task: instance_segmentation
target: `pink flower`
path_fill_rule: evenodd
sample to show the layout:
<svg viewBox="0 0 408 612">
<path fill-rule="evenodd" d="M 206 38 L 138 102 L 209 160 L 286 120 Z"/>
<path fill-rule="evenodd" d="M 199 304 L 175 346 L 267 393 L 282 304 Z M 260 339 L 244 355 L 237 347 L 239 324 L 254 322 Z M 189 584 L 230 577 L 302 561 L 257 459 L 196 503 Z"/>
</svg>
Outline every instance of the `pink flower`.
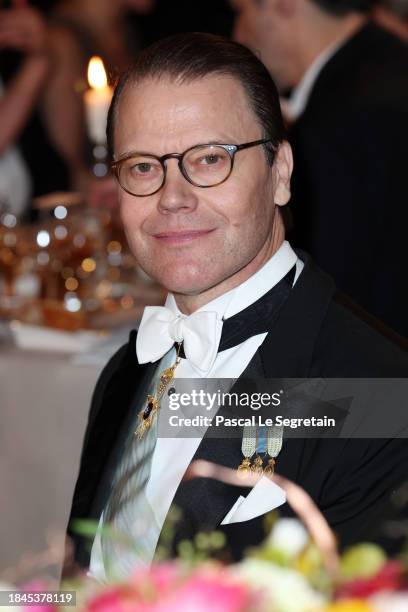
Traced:
<svg viewBox="0 0 408 612">
<path fill-rule="evenodd" d="M 173 597 L 167 599 L 157 604 L 154 608 L 155 612 L 193 612 L 242 612 L 247 608 L 250 602 L 250 594 L 248 588 L 244 585 L 232 582 L 217 574 L 205 576 L 200 574 L 193 577 L 184 585 L 174 593 Z"/>
<path fill-rule="evenodd" d="M 123 583 L 106 589 L 100 594 L 93 597 L 89 602 L 86 608 L 87 612 L 238 612 L 244 612 L 253 600 L 253 595 L 247 586 L 240 584 L 233 580 L 224 568 L 216 566 L 206 566 L 192 573 L 176 563 L 168 563 L 154 566 L 150 569 L 138 569 L 132 576 L 128 583 Z"/>
<path fill-rule="evenodd" d="M 57 605 L 50 603 L 43 602 L 36 605 L 32 605 L 22 606 L 23 612 L 57 612 Z M 45 583 L 39 580 L 36 580 L 29 583 L 24 584 L 20 589 L 21 591 L 28 592 L 38 592 L 42 593 L 46 592 L 50 590 L 49 586 Z"/>
<path fill-rule="evenodd" d="M 153 610 L 157 601 L 176 588 L 180 573 L 176 564 L 162 564 L 153 567 L 152 569 L 146 568 L 137 569 L 127 583 L 122 583 L 109 587 L 104 588 L 102 592 L 92 597 L 87 604 L 86 608 L 87 612 L 143 612 Z"/>
<path fill-rule="evenodd" d="M 88 603 L 87 608 L 88 612 L 124 612 L 124 608 L 122 605 L 122 600 L 121 595 L 118 589 L 111 589 L 103 592 L 95 597 Z"/>
<path fill-rule="evenodd" d="M 174 588 L 184 580 L 183 574 L 178 564 L 173 562 L 168 562 L 154 565 L 150 568 L 138 568 L 132 575 L 130 579 L 130 584 L 138 591 L 147 596 L 153 591 L 156 596 L 164 593 Z"/>
<path fill-rule="evenodd" d="M 147 612 L 151 609 L 150 605 L 141 601 L 139 594 L 133 589 L 127 585 L 118 585 L 120 586 L 111 587 L 102 591 L 101 593 L 95 596 L 87 603 L 86 610 L 88 612 Z"/>
</svg>

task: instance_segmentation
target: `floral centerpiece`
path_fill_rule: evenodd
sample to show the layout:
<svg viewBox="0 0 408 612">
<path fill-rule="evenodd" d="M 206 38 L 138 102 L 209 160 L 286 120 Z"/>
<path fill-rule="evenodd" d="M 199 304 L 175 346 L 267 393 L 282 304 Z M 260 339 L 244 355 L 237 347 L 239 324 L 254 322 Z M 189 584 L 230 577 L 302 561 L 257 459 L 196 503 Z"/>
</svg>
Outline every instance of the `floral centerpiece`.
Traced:
<svg viewBox="0 0 408 612">
<path fill-rule="evenodd" d="M 334 536 L 325 520 L 308 495 L 295 484 L 275 475 L 274 480 L 285 489 L 288 502 L 299 516 L 299 519 L 278 518 L 275 512 L 268 515 L 267 537 L 261 546 L 248 550 L 246 557 L 240 562 L 227 565 L 211 558 L 225 546 L 224 535 L 220 532 L 198 534 L 193 542 L 181 542 L 177 559 L 166 559 L 151 566 L 137 569 L 126 579 L 103 585 L 81 574 L 61 585 L 61 589 L 76 592 L 76 608 L 82 612 L 376 612 L 408 612 L 408 555 L 402 553 L 398 558 L 389 559 L 379 546 L 369 543 L 356 544 L 339 556 Z M 25 606 L 24 592 L 43 591 L 48 587 L 43 583 L 30 583 L 20 587 L 20 606 L 9 607 L 15 612 L 29 611 L 54 612 L 73 610 L 72 606 L 49 604 Z M 225 481 L 236 478 L 222 467 L 216 474 L 218 478 Z M 197 475 L 214 468 L 201 463 L 194 468 Z M 89 527 L 82 524 L 78 528 L 89 532 Z M 0 584 L 0 591 L 10 587 Z"/>
</svg>

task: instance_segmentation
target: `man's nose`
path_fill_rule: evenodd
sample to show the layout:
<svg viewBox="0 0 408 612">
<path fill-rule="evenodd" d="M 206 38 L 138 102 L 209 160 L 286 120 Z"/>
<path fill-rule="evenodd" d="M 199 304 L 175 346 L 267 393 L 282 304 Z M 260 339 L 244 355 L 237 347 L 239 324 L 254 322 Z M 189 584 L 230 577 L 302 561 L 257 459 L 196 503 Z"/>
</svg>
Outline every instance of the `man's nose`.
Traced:
<svg viewBox="0 0 408 612">
<path fill-rule="evenodd" d="M 170 159 L 166 161 L 167 170 L 165 183 L 159 193 L 158 208 L 160 212 L 166 213 L 183 212 L 187 213 L 193 211 L 197 207 L 198 199 L 193 186 L 183 176 L 178 165 L 178 160 L 174 159 Z"/>
</svg>

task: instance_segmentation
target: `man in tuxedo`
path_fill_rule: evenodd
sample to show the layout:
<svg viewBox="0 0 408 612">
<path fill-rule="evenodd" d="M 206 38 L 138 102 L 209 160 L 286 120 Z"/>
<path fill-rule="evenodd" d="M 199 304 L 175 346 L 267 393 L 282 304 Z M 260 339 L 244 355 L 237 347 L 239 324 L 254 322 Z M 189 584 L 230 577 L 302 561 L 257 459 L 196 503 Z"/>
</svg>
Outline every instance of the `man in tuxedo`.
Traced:
<svg viewBox="0 0 408 612">
<path fill-rule="evenodd" d="M 293 196 L 291 200 L 297 244 L 308 250 L 322 268 L 333 276 L 336 284 L 360 305 L 403 336 L 407 335 L 407 294 L 401 280 L 405 274 L 401 248 L 405 240 L 408 191 L 405 173 L 406 144 L 408 136 L 408 49 L 402 41 L 369 19 L 369 13 L 374 3 L 370 0 L 235 0 L 238 11 L 235 26 L 235 38 L 257 52 L 270 71 L 282 93 L 291 92 L 284 109 L 290 126 L 289 137 L 294 156 Z"/>
<path fill-rule="evenodd" d="M 279 505 L 283 513 L 290 512 L 270 480 L 264 491 L 262 510 L 247 503 L 244 522 L 237 522 L 231 510 L 244 489 L 207 478 L 182 479 L 191 462 L 201 458 L 236 470 L 244 459 L 241 437 L 157 437 L 157 425 L 160 406 L 184 379 L 210 380 L 251 378 L 364 377 L 404 377 L 408 364 L 401 350 L 339 304 L 332 280 L 317 268 L 306 253 L 294 251 L 286 239 L 280 209 L 289 201 L 292 157 L 285 135 L 277 90 L 265 66 L 245 47 L 220 37 L 197 33 L 177 35 L 160 41 L 141 53 L 117 86 L 108 118 L 108 140 L 118 184 L 121 213 L 129 244 L 143 270 L 169 290 L 165 307 L 146 308 L 138 332 L 131 332 L 129 342 L 114 355 L 99 378 L 92 402 L 70 518 L 92 518 L 136 540 L 136 549 L 126 550 L 98 530 L 90 552 L 71 528 L 76 561 L 100 580 L 128 574 L 137 564 L 151 562 L 172 503 L 182 509 L 182 518 L 173 539 L 173 551 L 182 539 L 191 538 L 200 530 L 220 528 L 225 533 L 232 556 L 239 558 L 246 547 L 262 541 L 264 512 Z M 284 439 L 277 460 L 277 471 L 307 488 L 344 544 L 354 541 L 360 528 L 372 526 L 387 510 L 393 490 L 405 479 L 408 450 L 404 440 L 297 439 Z"/>
</svg>

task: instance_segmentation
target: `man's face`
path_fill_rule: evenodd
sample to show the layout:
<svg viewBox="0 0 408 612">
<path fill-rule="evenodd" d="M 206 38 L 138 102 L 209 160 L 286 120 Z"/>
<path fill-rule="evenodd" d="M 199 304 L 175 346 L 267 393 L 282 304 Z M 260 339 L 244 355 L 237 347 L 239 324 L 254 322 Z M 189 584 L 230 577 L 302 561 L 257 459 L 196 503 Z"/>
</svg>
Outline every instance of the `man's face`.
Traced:
<svg viewBox="0 0 408 612">
<path fill-rule="evenodd" d="M 236 153 L 233 172 L 226 182 L 215 187 L 201 188 L 191 184 L 181 175 L 176 158 L 166 160 L 167 174 L 165 185 L 155 194 L 145 197 L 135 197 L 119 189 L 121 214 L 129 244 L 140 265 L 147 273 L 170 291 L 186 295 L 198 295 L 225 282 L 246 266 L 264 250 L 268 248 L 274 220 L 276 191 L 285 192 L 277 176 L 276 163 L 273 169 L 268 165 L 262 145 Z M 119 159 L 131 152 L 151 153 L 159 156 L 174 152 L 180 153 L 195 145 L 213 142 L 239 144 L 262 138 L 261 129 L 248 103 L 246 95 L 240 83 L 235 79 L 223 76 L 211 76 L 182 85 L 168 80 L 144 80 L 136 85 L 130 85 L 122 92 L 117 111 L 115 133 L 115 158 Z"/>
<path fill-rule="evenodd" d="M 291 87 L 296 84 L 296 78 L 293 72 L 293 47 L 296 37 L 290 17 L 291 13 L 289 2 L 284 11 L 282 5 L 275 0 L 231 0 L 232 6 L 236 12 L 233 35 L 234 39 L 251 49 L 254 53 L 258 54 L 263 62 L 271 73 L 278 87 L 281 91 Z"/>
</svg>

